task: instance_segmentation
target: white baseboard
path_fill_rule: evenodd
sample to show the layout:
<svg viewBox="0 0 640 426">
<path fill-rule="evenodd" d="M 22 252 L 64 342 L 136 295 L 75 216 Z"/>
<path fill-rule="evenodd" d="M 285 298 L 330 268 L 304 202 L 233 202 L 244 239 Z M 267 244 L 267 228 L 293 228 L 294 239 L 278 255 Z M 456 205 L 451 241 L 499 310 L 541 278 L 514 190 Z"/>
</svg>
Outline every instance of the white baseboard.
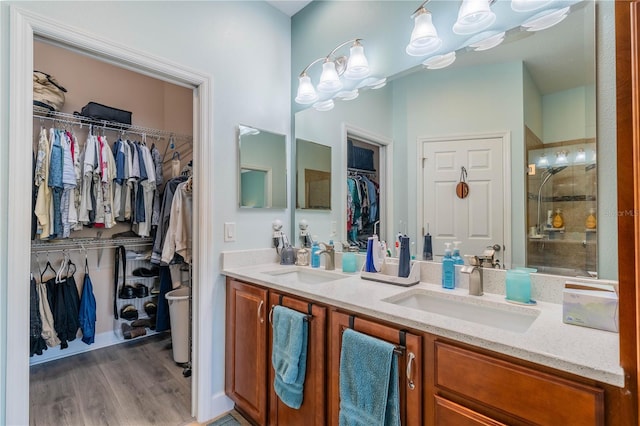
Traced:
<svg viewBox="0 0 640 426">
<path fill-rule="evenodd" d="M 72 341 L 68 342 L 68 348 L 63 349 L 59 346 L 51 347 L 44 351 L 42 355 L 33 355 L 29 360 L 29 366 L 36 365 L 50 361 L 106 347 L 132 341 L 130 340 L 125 340 L 114 331 L 107 331 L 96 335 L 94 343 L 88 345 L 81 341 L 81 337 L 77 337 Z M 147 330 L 147 334 L 143 337 L 138 337 L 138 339 L 150 336 L 156 334 L 156 332 Z"/>
</svg>

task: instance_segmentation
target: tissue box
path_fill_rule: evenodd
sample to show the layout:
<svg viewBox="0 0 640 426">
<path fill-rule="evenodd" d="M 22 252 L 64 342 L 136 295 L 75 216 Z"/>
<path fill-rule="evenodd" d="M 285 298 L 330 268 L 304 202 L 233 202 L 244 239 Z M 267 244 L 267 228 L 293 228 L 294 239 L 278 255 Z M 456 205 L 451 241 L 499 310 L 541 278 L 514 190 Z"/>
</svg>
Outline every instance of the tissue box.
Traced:
<svg viewBox="0 0 640 426">
<path fill-rule="evenodd" d="M 613 285 L 600 284 L 582 284 L 566 282 L 563 292 L 563 322 L 570 324 L 599 329 L 607 331 L 618 332 L 618 297 L 616 289 Z"/>
</svg>

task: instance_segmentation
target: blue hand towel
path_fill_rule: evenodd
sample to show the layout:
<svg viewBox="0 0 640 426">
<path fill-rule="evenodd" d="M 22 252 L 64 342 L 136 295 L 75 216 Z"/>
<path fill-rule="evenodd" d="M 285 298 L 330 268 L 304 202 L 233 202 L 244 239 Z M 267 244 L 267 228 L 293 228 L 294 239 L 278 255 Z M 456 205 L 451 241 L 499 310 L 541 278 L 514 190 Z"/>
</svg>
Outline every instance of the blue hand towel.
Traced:
<svg viewBox="0 0 640 426">
<path fill-rule="evenodd" d="M 397 358 L 394 354 L 394 345 L 347 328 L 343 333 L 340 363 L 340 374 L 339 383 L 340 403 L 339 422 L 340 426 L 400 426 L 399 394 L 398 383 L 398 363 Z"/>
<path fill-rule="evenodd" d="M 302 405 L 306 368 L 308 329 L 308 325 L 305 319 L 306 315 L 291 309 L 276 305 L 273 310 L 273 338 L 272 363 L 275 373 L 274 388 L 276 393 L 285 404 L 291 408 L 298 409 Z"/>
</svg>

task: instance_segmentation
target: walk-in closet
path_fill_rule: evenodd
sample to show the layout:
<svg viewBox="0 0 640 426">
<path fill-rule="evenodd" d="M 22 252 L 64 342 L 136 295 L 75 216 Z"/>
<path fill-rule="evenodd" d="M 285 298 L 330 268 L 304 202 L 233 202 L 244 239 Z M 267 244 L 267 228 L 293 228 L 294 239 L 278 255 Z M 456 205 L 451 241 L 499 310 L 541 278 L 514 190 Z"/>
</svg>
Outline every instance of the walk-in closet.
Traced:
<svg viewBox="0 0 640 426">
<path fill-rule="evenodd" d="M 349 243 L 353 246 L 358 246 L 361 251 L 366 251 L 368 237 L 374 234 L 380 235 L 380 218 L 381 210 L 380 187 L 380 146 L 350 135 L 347 140 L 347 221 L 346 226 Z"/>
<path fill-rule="evenodd" d="M 34 69 L 48 76 L 64 89 L 64 103 L 52 110 L 45 105 L 34 105 L 33 128 L 33 171 L 30 305 L 30 373 L 30 421 L 31 425 L 122 424 L 186 424 L 192 421 L 192 326 L 193 318 L 192 203 L 193 179 L 193 89 L 140 74 L 116 63 L 109 63 L 82 52 L 41 39 L 34 42 Z M 122 110 L 125 118 L 120 121 L 108 120 L 84 108 L 90 103 Z"/>
</svg>

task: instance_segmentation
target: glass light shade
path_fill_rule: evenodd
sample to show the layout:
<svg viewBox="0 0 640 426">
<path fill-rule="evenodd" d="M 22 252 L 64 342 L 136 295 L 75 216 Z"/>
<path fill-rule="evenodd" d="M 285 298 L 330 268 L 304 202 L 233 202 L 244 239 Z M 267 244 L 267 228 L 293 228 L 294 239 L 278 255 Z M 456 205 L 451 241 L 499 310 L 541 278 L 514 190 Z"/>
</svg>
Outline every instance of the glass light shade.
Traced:
<svg viewBox="0 0 640 426">
<path fill-rule="evenodd" d="M 537 165 L 538 168 L 544 169 L 549 167 L 549 163 L 547 158 L 545 154 L 542 154 L 538 160 L 536 165 Z"/>
<path fill-rule="evenodd" d="M 565 19 L 568 15 L 570 7 L 566 7 L 559 9 L 551 9 L 543 11 L 526 20 L 522 25 L 527 31 L 538 31 L 550 28 Z"/>
<path fill-rule="evenodd" d="M 328 111 L 334 108 L 334 103 L 333 99 L 329 99 L 324 101 L 316 102 L 313 106 L 313 108 L 319 111 Z"/>
<path fill-rule="evenodd" d="M 579 148 L 575 156 L 574 163 L 575 164 L 584 164 L 586 161 L 586 154 L 583 148 Z"/>
<path fill-rule="evenodd" d="M 414 19 L 414 28 L 412 32 L 410 42 L 406 48 L 406 53 L 412 56 L 425 56 L 438 50 L 442 44 L 442 40 L 438 36 L 437 31 L 432 21 L 432 14 L 423 8 L 417 14 Z"/>
<path fill-rule="evenodd" d="M 500 32 L 492 31 L 488 31 L 480 33 L 474 36 L 467 42 L 467 46 L 475 51 L 483 51 L 488 50 L 495 47 L 499 45 L 504 41 L 505 33 L 504 31 Z"/>
<path fill-rule="evenodd" d="M 341 89 L 343 85 L 342 84 L 337 73 L 335 63 L 331 61 L 327 61 L 323 63 L 323 69 L 318 86 L 318 90 L 325 93 L 332 93 L 337 91 Z"/>
<path fill-rule="evenodd" d="M 450 65 L 455 61 L 456 57 L 455 51 L 446 54 L 434 56 L 424 61 L 423 64 L 426 68 L 432 70 L 444 68 Z"/>
<path fill-rule="evenodd" d="M 554 166 L 559 166 L 568 165 L 567 152 L 565 151 L 560 151 L 556 153 L 556 159 L 554 163 Z"/>
<path fill-rule="evenodd" d="M 460 7 L 457 20 L 453 27 L 453 32 L 461 35 L 477 33 L 491 26 L 496 21 L 496 16 L 491 10 L 489 0 L 463 0 L 461 7 Z"/>
<path fill-rule="evenodd" d="M 360 82 L 357 86 L 358 89 L 363 88 L 377 89 L 385 86 L 386 84 L 386 76 L 385 78 L 373 77 L 368 77 Z"/>
<path fill-rule="evenodd" d="M 548 5 L 555 0 L 512 0 L 511 5 L 512 10 L 519 12 L 529 12 L 540 9 Z"/>
<path fill-rule="evenodd" d="M 318 100 L 318 96 L 312 84 L 309 76 L 305 74 L 299 78 L 299 84 L 297 93 L 295 101 L 300 104 L 312 104 Z"/>
<path fill-rule="evenodd" d="M 359 92 L 357 88 L 353 90 L 345 91 L 341 91 L 336 94 L 336 97 L 346 101 L 355 99 L 359 96 Z"/>
<path fill-rule="evenodd" d="M 364 78 L 368 76 L 370 71 L 367 59 L 365 55 L 363 46 L 356 42 L 350 49 L 350 53 L 346 69 L 343 75 L 348 79 L 356 80 Z"/>
</svg>

